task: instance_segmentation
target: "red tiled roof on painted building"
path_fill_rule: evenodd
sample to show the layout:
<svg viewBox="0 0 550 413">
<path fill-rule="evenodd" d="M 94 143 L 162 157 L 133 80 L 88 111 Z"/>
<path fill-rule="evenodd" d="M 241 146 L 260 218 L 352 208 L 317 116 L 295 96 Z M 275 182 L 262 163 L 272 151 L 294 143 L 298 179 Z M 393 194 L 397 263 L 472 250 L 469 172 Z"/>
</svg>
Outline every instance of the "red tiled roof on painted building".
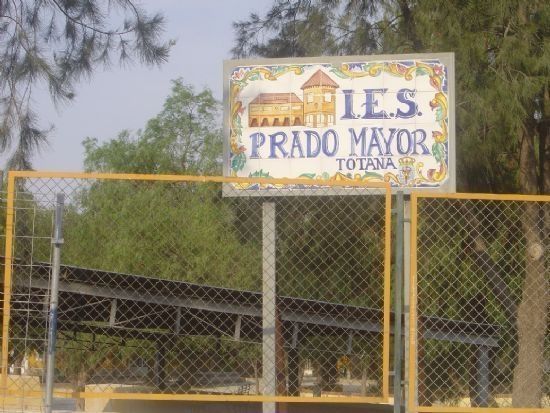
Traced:
<svg viewBox="0 0 550 413">
<path fill-rule="evenodd" d="M 322 86 L 338 88 L 340 86 L 335 82 L 326 74 L 320 69 L 314 73 L 302 86 L 301 89 L 306 89 L 306 88 Z"/>
</svg>

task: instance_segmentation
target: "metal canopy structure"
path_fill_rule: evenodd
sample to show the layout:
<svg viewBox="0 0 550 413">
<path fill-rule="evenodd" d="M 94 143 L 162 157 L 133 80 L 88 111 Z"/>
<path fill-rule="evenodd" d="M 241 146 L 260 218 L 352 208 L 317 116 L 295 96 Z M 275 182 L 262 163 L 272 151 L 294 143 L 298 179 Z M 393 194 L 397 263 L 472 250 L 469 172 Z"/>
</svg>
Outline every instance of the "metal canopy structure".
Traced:
<svg viewBox="0 0 550 413">
<path fill-rule="evenodd" d="M 205 336 L 261 344 L 264 331 L 262 320 L 262 293 L 239 290 L 65 265 L 61 265 L 59 285 L 59 311 L 57 319 L 57 331 L 68 338 L 76 333 L 88 333 L 94 341 L 97 336 L 112 337 L 121 340 L 146 340 L 155 344 L 157 353 L 154 369 L 154 383 L 161 392 L 168 387 L 168 382 L 163 360 L 175 338 L 182 337 Z M 324 336 L 340 337 L 341 355 L 349 354 L 354 338 L 380 336 L 383 332 L 383 310 L 294 297 L 278 296 L 275 302 L 281 330 L 282 345 L 289 353 L 308 348 L 308 338 Z M 473 346 L 477 368 L 478 384 L 471 390 L 479 395 L 480 405 L 487 405 L 490 383 L 490 351 L 499 345 L 499 326 L 495 325 L 432 317 L 419 317 L 419 338 L 439 341 L 460 343 Z M 24 264 L 20 259 L 13 264 L 14 278 L 11 318 L 11 326 L 45 328 L 48 315 L 48 301 L 52 266 L 46 263 Z M 298 363 L 289 364 L 289 395 L 299 395 Z M 392 333 L 395 325 L 395 316 L 391 313 Z"/>
<path fill-rule="evenodd" d="M 131 338 L 156 339 L 165 335 L 196 335 L 229 336 L 237 340 L 246 340 L 260 343 L 262 339 L 262 295 L 258 292 L 244 291 L 149 277 L 62 265 L 59 287 L 59 302 L 58 327 L 60 331 L 77 331 Z M 378 334 L 383 331 L 382 310 L 292 297 L 278 296 L 277 303 L 286 344 L 294 348 L 299 347 L 299 337 L 305 334 L 350 335 Z M 485 347 L 498 347 L 498 325 L 476 323 L 433 317 L 421 317 L 422 338 L 464 343 Z M 48 314 L 43 298 L 49 288 L 50 265 L 42 263 L 25 264 L 14 263 L 15 286 L 32 292 L 31 302 L 13 301 L 12 322 L 27 322 L 30 315 L 27 307 L 31 304 L 37 322 Z M 391 322 L 395 322 L 392 312 Z"/>
</svg>

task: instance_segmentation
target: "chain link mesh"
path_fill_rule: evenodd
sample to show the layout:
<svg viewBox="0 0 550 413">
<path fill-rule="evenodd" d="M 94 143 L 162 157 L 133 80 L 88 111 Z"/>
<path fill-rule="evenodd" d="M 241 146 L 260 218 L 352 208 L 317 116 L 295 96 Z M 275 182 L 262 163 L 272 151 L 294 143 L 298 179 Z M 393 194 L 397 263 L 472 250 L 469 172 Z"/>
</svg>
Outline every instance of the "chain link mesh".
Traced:
<svg viewBox="0 0 550 413">
<path fill-rule="evenodd" d="M 383 397 L 384 304 L 387 264 L 387 198 L 384 188 L 322 186 L 312 192 L 304 184 L 294 187 L 297 196 L 290 196 L 277 184 L 224 184 L 212 182 L 17 177 L 15 181 L 11 289 L 9 332 L 4 329 L 9 351 L 2 359 L 7 392 L 15 396 L 4 403 L 30 403 L 21 394 L 40 398 L 43 390 L 55 201 L 57 193 L 65 194 L 56 357 L 56 392 L 76 395 L 78 408 L 85 409 L 86 393 L 150 393 L 158 395 L 265 396 L 327 397 Z M 268 186 L 269 197 L 259 197 L 254 190 Z M 262 275 L 276 277 L 275 284 L 262 284 Z"/>
<path fill-rule="evenodd" d="M 417 207 L 417 337 L 417 403 L 421 406 L 550 408 L 550 338 L 548 327 L 548 308 L 550 204 L 547 197 L 539 202 L 535 200 L 489 199 L 467 199 L 419 197 Z"/>
</svg>

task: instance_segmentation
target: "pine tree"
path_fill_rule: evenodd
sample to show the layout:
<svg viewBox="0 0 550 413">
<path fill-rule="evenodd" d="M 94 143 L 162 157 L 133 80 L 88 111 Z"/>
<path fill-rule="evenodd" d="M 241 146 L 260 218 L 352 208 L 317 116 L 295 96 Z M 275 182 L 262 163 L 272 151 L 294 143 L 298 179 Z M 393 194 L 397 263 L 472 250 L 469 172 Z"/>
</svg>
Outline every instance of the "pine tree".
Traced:
<svg viewBox="0 0 550 413">
<path fill-rule="evenodd" d="M 89 78 L 98 67 L 109 67 L 116 60 L 126 65 L 135 61 L 148 65 L 159 65 L 167 60 L 171 43 L 161 39 L 164 26 L 164 17 L 160 14 L 149 15 L 132 0 L 18 0 L 14 1 L 0 1 L 0 152 L 12 151 L 8 167 L 12 169 L 29 169 L 31 156 L 46 143 L 50 129 L 40 126 L 37 113 L 32 104 L 33 89 L 39 85 L 48 87 L 53 103 L 70 101 L 74 96 L 76 83 L 83 78 Z M 118 23 L 115 16 L 121 16 Z"/>
</svg>

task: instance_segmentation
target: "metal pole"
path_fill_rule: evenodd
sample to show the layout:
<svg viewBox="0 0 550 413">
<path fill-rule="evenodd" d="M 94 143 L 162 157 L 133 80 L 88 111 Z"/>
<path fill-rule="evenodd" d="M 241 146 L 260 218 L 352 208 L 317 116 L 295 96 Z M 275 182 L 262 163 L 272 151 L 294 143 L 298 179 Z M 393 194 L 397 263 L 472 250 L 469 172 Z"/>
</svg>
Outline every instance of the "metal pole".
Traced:
<svg viewBox="0 0 550 413">
<path fill-rule="evenodd" d="M 489 407 L 490 393 L 490 359 L 491 347 L 480 345 L 475 350 L 477 378 L 477 383 L 476 383 L 472 406 L 479 407 Z"/>
<path fill-rule="evenodd" d="M 396 214 L 396 227 L 395 250 L 394 301 L 395 299 L 394 322 L 394 413 L 401 413 L 401 381 L 402 359 L 402 307 L 403 303 L 402 299 L 404 252 L 404 198 L 403 191 L 397 191 Z"/>
<path fill-rule="evenodd" d="M 57 194 L 54 224 L 54 232 L 52 242 L 53 248 L 52 274 L 51 278 L 49 315 L 46 371 L 45 408 L 45 413 L 52 413 L 52 408 L 54 384 L 55 354 L 56 347 L 57 327 L 58 290 L 60 270 L 60 259 L 61 247 L 63 243 L 62 230 L 62 222 L 64 203 L 64 193 Z"/>
<path fill-rule="evenodd" d="M 263 283 L 262 290 L 263 295 L 262 304 L 262 325 L 263 329 L 262 342 L 262 360 L 263 392 L 264 396 L 275 396 L 277 387 L 276 379 L 277 375 L 276 370 L 276 357 L 277 352 L 276 345 L 277 341 L 276 334 L 276 270 L 275 266 L 276 260 L 276 212 L 275 203 L 271 202 L 263 202 L 262 252 Z M 273 402 L 263 402 L 262 409 L 263 413 L 276 413 L 276 404 Z"/>
<path fill-rule="evenodd" d="M 411 252 L 411 206 L 410 197 L 408 196 L 404 203 L 404 220 L 403 224 L 404 230 L 404 252 L 403 271 L 405 275 L 403 284 L 404 288 L 403 300 L 404 302 L 404 327 L 405 331 L 404 340 L 404 349 L 405 371 L 408 372 L 409 368 L 408 364 L 410 347 L 409 338 L 409 311 L 410 302 L 409 298 L 410 290 Z M 410 385 L 408 373 L 407 375 L 406 373 L 404 383 L 405 405 L 405 411 L 408 407 L 408 386 Z"/>
</svg>

